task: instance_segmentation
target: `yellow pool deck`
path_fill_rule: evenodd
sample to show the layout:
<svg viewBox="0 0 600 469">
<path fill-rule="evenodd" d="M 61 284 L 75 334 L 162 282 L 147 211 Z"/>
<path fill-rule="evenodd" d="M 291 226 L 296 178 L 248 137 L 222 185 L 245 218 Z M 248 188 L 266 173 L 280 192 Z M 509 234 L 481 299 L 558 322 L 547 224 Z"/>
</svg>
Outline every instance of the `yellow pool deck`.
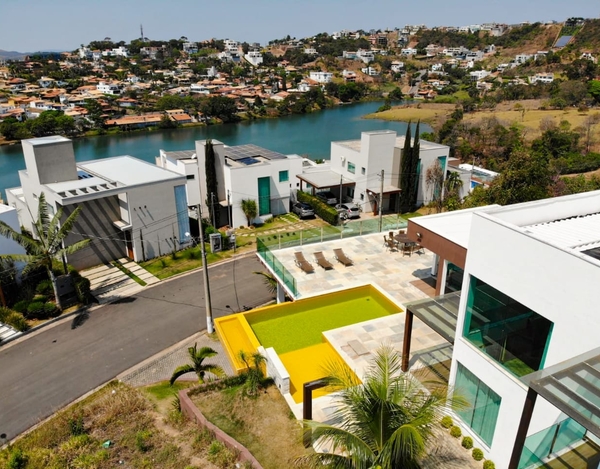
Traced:
<svg viewBox="0 0 600 469">
<path fill-rule="evenodd" d="M 307 382 L 319 379 L 326 375 L 326 367 L 333 362 L 341 364 L 346 364 L 332 346 L 328 342 L 319 344 L 283 354 L 279 356 L 290 376 L 290 393 L 295 403 L 303 403 L 303 385 Z M 321 388 L 313 392 L 313 399 L 329 394 L 325 388 Z"/>
</svg>

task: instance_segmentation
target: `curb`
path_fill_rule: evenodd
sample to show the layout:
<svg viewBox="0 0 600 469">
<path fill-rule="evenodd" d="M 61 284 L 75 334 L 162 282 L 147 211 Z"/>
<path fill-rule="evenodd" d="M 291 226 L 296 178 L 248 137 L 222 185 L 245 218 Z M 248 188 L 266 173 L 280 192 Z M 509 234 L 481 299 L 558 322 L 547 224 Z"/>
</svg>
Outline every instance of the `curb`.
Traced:
<svg viewBox="0 0 600 469">
<path fill-rule="evenodd" d="M 91 306 L 85 306 L 75 311 L 55 317 L 43 323 L 39 324 L 24 332 L 0 342 L 0 350 L 6 349 L 9 345 L 13 345 L 34 336 L 41 331 L 51 326 L 55 326 L 83 312 L 90 313 L 107 305 L 112 304 L 120 299 L 132 296 L 141 292 L 148 288 L 152 288 L 176 279 L 201 271 L 203 267 L 199 267 L 188 271 L 177 274 L 153 284 L 147 285 L 137 292 L 132 295 L 124 296 L 107 303 Z M 243 259 L 254 256 L 256 252 L 252 251 L 247 253 L 220 261 L 209 264 L 208 269 Z"/>
</svg>

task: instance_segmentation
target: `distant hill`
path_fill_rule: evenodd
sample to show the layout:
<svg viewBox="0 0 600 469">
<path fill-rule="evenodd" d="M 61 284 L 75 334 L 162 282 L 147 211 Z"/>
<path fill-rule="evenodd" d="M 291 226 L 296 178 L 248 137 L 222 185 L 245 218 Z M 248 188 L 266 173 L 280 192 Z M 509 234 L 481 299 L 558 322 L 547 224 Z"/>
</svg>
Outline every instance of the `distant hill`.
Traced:
<svg viewBox="0 0 600 469">
<path fill-rule="evenodd" d="M 38 54 L 46 55 L 49 54 L 54 54 L 59 53 L 64 51 L 62 50 L 49 50 L 41 52 L 42 51 L 34 52 L 28 52 L 8 51 L 0 49 L 0 60 L 19 60 L 31 55 Z"/>
</svg>

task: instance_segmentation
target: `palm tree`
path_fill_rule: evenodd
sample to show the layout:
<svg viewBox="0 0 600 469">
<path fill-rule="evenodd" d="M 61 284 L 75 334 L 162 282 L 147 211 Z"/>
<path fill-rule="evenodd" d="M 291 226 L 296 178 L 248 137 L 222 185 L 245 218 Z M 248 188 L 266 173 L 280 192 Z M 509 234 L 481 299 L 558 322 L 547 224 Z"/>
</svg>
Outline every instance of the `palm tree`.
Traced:
<svg viewBox="0 0 600 469">
<path fill-rule="evenodd" d="M 258 214 L 258 210 L 256 201 L 251 199 L 242 199 L 241 203 L 241 207 L 243 212 L 247 219 L 247 226 L 250 227 L 253 221 Z"/>
<path fill-rule="evenodd" d="M 331 367 L 331 375 L 327 378 L 333 389 L 342 389 L 336 399 L 338 406 L 333 416 L 336 426 L 312 421 L 305 421 L 306 431 L 311 433 L 312 440 L 330 444 L 332 451 L 328 453 L 316 453 L 305 456 L 296 461 L 300 464 L 306 464 L 310 467 L 319 468 L 324 466 L 336 469 L 370 469 L 419 468 L 417 461 L 424 453 L 426 445 L 433 435 L 433 424 L 443 416 L 448 404 L 447 387 L 437 384 L 428 390 L 412 376 L 401 372 L 401 357 L 392 347 L 384 345 L 377 351 L 373 362 L 367 371 L 362 385 L 349 369 L 340 365 Z"/>
<path fill-rule="evenodd" d="M 276 295 L 278 282 L 274 275 L 269 272 L 261 271 L 254 271 L 253 274 L 259 275 L 263 277 L 264 283 L 268 290 L 272 295 Z"/>
<path fill-rule="evenodd" d="M 196 373 L 200 383 L 204 382 L 205 375 L 208 372 L 218 377 L 225 376 L 225 372 L 220 366 L 211 364 L 205 364 L 204 360 L 218 354 L 213 348 L 205 347 L 197 348 L 197 343 L 195 343 L 193 347 L 188 347 L 188 353 L 192 364 L 182 365 L 175 369 L 170 379 L 170 386 L 181 376 L 187 373 L 194 372 Z"/>
<path fill-rule="evenodd" d="M 27 262 L 22 274 L 24 274 L 41 267 L 45 268 L 52 283 L 57 306 L 61 310 L 62 307 L 58 293 L 56 279 L 53 269 L 53 261 L 74 253 L 87 246 L 90 240 L 86 238 L 64 248 L 64 240 L 69 234 L 82 208 L 78 206 L 62 223 L 63 213 L 63 207 L 59 208 L 51 219 L 49 216 L 48 207 L 43 191 L 39 196 L 39 201 L 37 220 L 33 222 L 33 236 L 28 233 L 20 233 L 0 220 L 0 234 L 13 240 L 25 248 L 27 254 L 20 255 L 12 254 L 1 256 L 16 261 Z"/>
</svg>

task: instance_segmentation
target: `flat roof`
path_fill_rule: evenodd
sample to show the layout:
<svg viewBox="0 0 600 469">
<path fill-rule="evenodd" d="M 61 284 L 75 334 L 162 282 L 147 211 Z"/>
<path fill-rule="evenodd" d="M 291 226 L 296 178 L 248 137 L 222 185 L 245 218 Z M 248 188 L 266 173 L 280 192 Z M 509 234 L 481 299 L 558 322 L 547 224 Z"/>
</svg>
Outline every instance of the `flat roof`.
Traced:
<svg viewBox="0 0 600 469">
<path fill-rule="evenodd" d="M 346 178 L 345 178 L 336 172 L 328 169 L 324 170 L 313 171 L 309 170 L 297 175 L 298 178 L 314 187 L 318 189 L 336 187 L 340 185 L 340 178 L 342 184 L 354 184 L 355 182 Z"/>
<path fill-rule="evenodd" d="M 487 206 L 479 207 L 474 208 L 424 216 L 421 217 L 411 218 L 411 222 L 441 236 L 457 245 L 467 249 L 471 230 L 472 217 L 474 213 L 484 213 L 500 207 L 500 205 L 491 205 Z"/>
<path fill-rule="evenodd" d="M 88 172 L 93 176 L 97 176 L 112 182 L 118 182 L 124 185 L 136 185 L 175 179 L 180 179 L 185 177 L 181 175 L 127 155 L 108 158 L 79 163 L 78 167 Z"/>
<path fill-rule="evenodd" d="M 59 143 L 62 142 L 71 142 L 71 140 L 65 137 L 56 135 L 54 136 L 50 136 L 30 139 L 22 140 L 31 145 L 36 146 Z"/>
<path fill-rule="evenodd" d="M 180 151 L 163 151 L 164 154 L 169 158 L 178 160 L 187 159 L 191 159 L 195 154 L 196 156 L 196 151 L 194 150 L 182 150 Z"/>
<path fill-rule="evenodd" d="M 564 248 L 569 248 L 579 251 L 584 251 L 600 247 L 600 213 L 578 216 L 531 225 L 524 226 L 523 229 L 528 233 L 534 234 L 537 238 L 557 244 Z"/>
</svg>

